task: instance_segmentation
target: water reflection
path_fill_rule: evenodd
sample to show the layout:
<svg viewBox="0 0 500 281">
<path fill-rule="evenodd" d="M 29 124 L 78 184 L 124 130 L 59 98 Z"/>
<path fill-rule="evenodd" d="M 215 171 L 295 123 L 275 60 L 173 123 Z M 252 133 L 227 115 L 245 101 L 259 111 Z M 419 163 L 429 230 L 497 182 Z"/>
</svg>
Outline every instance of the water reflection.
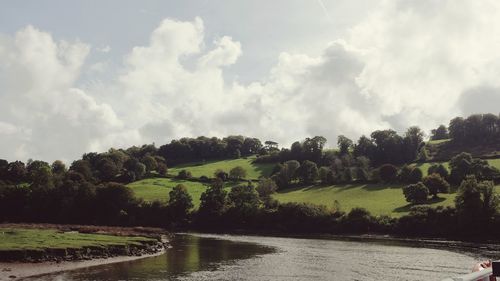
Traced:
<svg viewBox="0 0 500 281">
<path fill-rule="evenodd" d="M 212 271 L 223 265 L 240 260 L 274 252 L 274 248 L 257 244 L 245 242 L 240 242 L 203 237 L 188 235 L 176 235 L 175 239 L 171 240 L 172 248 L 167 250 L 166 254 L 160 256 L 133 261 L 99 266 L 62 273 L 45 275 L 46 276 L 24 279 L 28 280 L 139 280 L 176 280 L 183 275 L 199 271 Z"/>
<path fill-rule="evenodd" d="M 130 262 L 108 265 L 34 278 L 28 280 L 94 280 L 98 281 L 109 280 L 251 280 L 259 281 L 266 280 L 274 281 L 303 280 L 436 280 L 467 273 L 475 262 L 485 257 L 486 252 L 481 247 L 472 247 L 466 251 L 456 248 L 452 251 L 441 248 L 429 248 L 425 244 L 408 241 L 403 243 L 390 241 L 380 242 L 330 240 L 326 239 L 306 239 L 250 236 L 212 235 L 177 235 L 172 242 L 173 248 L 168 250 L 165 255 Z"/>
</svg>

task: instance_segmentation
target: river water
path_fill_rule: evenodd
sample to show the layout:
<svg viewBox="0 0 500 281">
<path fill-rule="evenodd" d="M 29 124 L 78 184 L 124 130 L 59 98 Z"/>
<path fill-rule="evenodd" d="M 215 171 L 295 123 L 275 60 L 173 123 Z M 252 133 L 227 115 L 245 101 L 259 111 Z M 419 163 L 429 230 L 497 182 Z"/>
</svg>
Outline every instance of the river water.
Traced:
<svg viewBox="0 0 500 281">
<path fill-rule="evenodd" d="M 85 280 L 189 280 L 270 280 L 274 281 L 289 280 L 440 280 L 447 277 L 468 273 L 475 262 L 491 254 L 478 248 L 471 250 L 461 250 L 457 248 L 445 249 L 430 248 L 421 243 L 387 241 L 383 242 L 355 241 L 324 239 L 286 238 L 254 236 L 194 234 L 190 235 L 176 235 L 172 242 L 172 247 L 165 255 L 128 262 L 106 265 L 31 278 L 25 280 L 66 280 L 70 281 Z"/>
</svg>

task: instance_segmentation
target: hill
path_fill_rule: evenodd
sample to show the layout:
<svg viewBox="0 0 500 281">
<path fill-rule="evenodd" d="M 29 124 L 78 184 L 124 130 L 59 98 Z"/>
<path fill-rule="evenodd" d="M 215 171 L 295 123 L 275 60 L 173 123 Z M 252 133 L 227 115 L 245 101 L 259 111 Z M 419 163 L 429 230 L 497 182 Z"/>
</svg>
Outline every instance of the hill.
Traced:
<svg viewBox="0 0 500 281">
<path fill-rule="evenodd" d="M 309 186 L 286 189 L 278 192 L 273 197 L 280 202 L 302 202 L 325 205 L 332 208 L 335 200 L 339 201 L 342 210 L 348 211 L 355 207 L 362 207 L 368 209 L 373 215 L 389 215 L 395 217 L 399 217 L 408 213 L 411 206 L 406 202 L 402 192 L 402 185 L 372 184 L 358 184 L 334 185 L 326 186 L 318 184 Z M 173 178 L 148 178 L 128 184 L 137 197 L 149 201 L 158 200 L 166 203 L 169 198 L 169 193 L 176 184 L 184 184 L 192 197 L 196 209 L 199 205 L 201 195 L 206 189 L 206 184 L 195 181 L 181 180 Z M 256 179 L 261 176 L 266 176 L 270 174 L 274 164 L 256 164 L 252 163 L 253 158 L 216 161 L 204 163 L 192 163 L 179 166 L 169 169 L 169 174 L 174 175 L 183 169 L 191 171 L 194 177 L 206 175 L 211 177 L 216 169 L 221 169 L 228 171 L 237 165 L 246 168 L 249 179 Z M 449 194 L 440 194 L 438 199 L 428 202 L 432 206 L 450 206 L 454 204 L 455 193 Z M 448 168 L 448 162 L 434 162 L 414 164 L 426 175 L 428 167 L 435 163 L 442 163 Z M 489 159 L 488 163 L 500 169 L 500 159 Z M 239 183 L 227 182 L 226 190 Z M 500 185 L 496 190 L 500 190 Z"/>
<path fill-rule="evenodd" d="M 133 190 L 136 197 L 144 199 L 146 201 L 151 201 L 158 200 L 164 202 L 168 202 L 169 198 L 169 193 L 176 185 L 181 184 L 185 185 L 187 189 L 193 200 L 193 205 L 194 203 L 196 209 L 199 206 L 201 194 L 206 190 L 206 185 L 202 183 L 194 181 L 181 180 L 170 178 L 151 178 L 149 179 L 145 179 L 131 183 L 126 186 L 130 187 Z M 234 183 L 226 183 L 226 188 L 229 190 Z"/>
<path fill-rule="evenodd" d="M 500 158 L 500 141 L 491 142 L 472 145 L 470 144 L 465 144 L 451 141 L 449 138 L 444 140 L 431 141 L 427 142 L 425 147 L 428 153 L 429 159 L 431 161 L 447 161 L 456 155 L 462 152 L 467 152 L 471 154 L 475 158 L 483 158 L 487 159 L 496 158 Z"/>
<path fill-rule="evenodd" d="M 348 211 L 355 207 L 363 207 L 375 215 L 387 215 L 395 217 L 399 217 L 409 212 L 411 207 L 405 200 L 402 191 L 402 185 L 364 184 L 350 184 L 346 185 L 332 185 L 328 186 L 316 185 L 305 187 L 296 188 L 280 191 L 274 195 L 274 198 L 281 202 L 302 202 L 325 205 L 332 208 L 336 199 L 339 203 L 342 211 Z M 452 206 L 454 203 L 455 194 L 439 194 L 439 198 L 430 200 L 430 205 L 434 207 L 441 206 Z"/>
<path fill-rule="evenodd" d="M 175 166 L 169 169 L 168 173 L 172 175 L 177 175 L 179 171 L 184 169 L 190 171 L 193 177 L 198 177 L 202 176 L 213 177 L 214 172 L 218 169 L 228 172 L 233 168 L 237 166 L 240 166 L 246 170 L 247 174 L 246 179 L 251 179 L 255 180 L 262 176 L 269 176 L 275 164 L 271 163 L 253 163 L 253 161 L 257 157 L 253 156 L 251 157 L 236 159 L 214 161 L 198 162 L 194 162 Z"/>
</svg>

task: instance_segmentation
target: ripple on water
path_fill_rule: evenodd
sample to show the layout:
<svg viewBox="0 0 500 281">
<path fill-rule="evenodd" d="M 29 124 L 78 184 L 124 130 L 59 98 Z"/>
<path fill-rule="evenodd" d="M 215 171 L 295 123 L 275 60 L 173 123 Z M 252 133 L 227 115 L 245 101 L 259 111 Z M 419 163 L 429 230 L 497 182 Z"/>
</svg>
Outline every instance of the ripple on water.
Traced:
<svg viewBox="0 0 500 281">
<path fill-rule="evenodd" d="M 440 280 L 447 277 L 467 273 L 477 259 L 462 253 L 444 250 L 419 247 L 396 245 L 389 245 L 385 243 L 341 241 L 337 240 L 220 235 L 177 235 L 172 247 L 165 255 L 124 263 L 107 265 L 40 277 L 31 280 L 97 280 L 219 280 L 270 280 L 274 281 L 287 280 Z M 480 248 L 475 255 L 481 256 Z"/>
</svg>

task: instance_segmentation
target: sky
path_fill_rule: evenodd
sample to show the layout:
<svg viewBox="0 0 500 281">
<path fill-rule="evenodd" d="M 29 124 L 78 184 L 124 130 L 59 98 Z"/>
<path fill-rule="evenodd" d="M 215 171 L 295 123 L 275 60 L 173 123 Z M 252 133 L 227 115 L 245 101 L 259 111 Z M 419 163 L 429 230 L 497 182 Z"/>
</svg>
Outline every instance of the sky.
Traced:
<svg viewBox="0 0 500 281">
<path fill-rule="evenodd" d="M 195 0 L 174 1 L 156 0 L 134 1 L 128 0 L 88 1 L 46 0 L 0 1 L 0 157 L 11 161 L 32 159 L 73 161 L 88 151 L 102 152 L 111 148 L 154 143 L 158 146 L 182 137 L 242 135 L 277 141 L 284 147 L 310 136 L 322 135 L 328 139 L 327 146 L 335 146 L 337 136 L 342 134 L 355 139 L 374 130 L 391 128 L 400 132 L 415 124 L 427 132 L 457 116 L 500 111 L 500 1 L 430 0 L 247 0 Z"/>
</svg>

